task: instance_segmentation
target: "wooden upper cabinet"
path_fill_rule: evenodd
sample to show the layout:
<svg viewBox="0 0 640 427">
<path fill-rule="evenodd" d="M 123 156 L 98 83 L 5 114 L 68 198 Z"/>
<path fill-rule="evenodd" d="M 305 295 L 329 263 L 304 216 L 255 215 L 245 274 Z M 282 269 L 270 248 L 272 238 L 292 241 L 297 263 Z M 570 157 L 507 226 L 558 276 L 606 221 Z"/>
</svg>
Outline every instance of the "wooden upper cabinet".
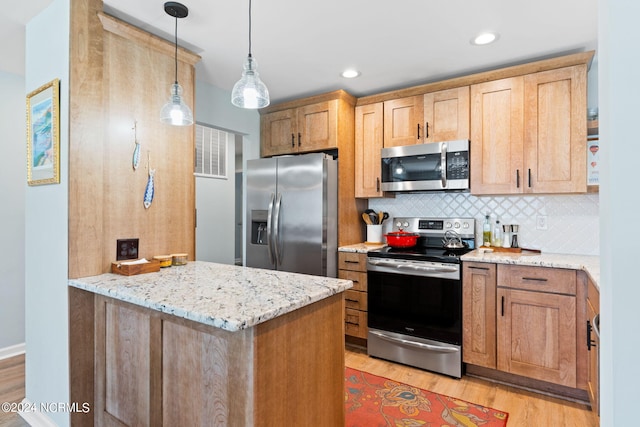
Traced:
<svg viewBox="0 0 640 427">
<path fill-rule="evenodd" d="M 383 147 L 383 103 L 376 103 L 355 107 L 355 197 L 360 198 L 381 197 L 383 194 L 381 188 L 381 150 Z"/>
<path fill-rule="evenodd" d="M 524 83 L 522 77 L 515 77 L 471 85 L 471 140 L 470 144 L 471 158 L 471 194 L 506 194 L 522 192 L 523 132 L 523 111 Z"/>
<path fill-rule="evenodd" d="M 338 144 L 338 100 L 332 100 L 264 114 L 261 119 L 261 153 L 262 157 L 286 154 L 318 151 L 337 148 Z"/>
<path fill-rule="evenodd" d="M 297 129 L 298 133 L 297 137 L 298 149 L 301 152 L 308 152 L 326 149 L 338 148 L 338 130 L 337 126 L 338 118 L 338 100 L 331 100 L 301 107 L 297 109 Z"/>
<path fill-rule="evenodd" d="M 578 65 L 478 84 L 471 86 L 471 192 L 476 195 L 493 194 L 554 193 L 586 193 L 586 65 Z"/>
<path fill-rule="evenodd" d="M 554 70 L 524 76 L 525 99 L 524 166 L 526 174 L 525 192 L 548 193 L 573 193 L 586 192 L 586 147 L 587 139 L 586 106 L 587 75 L 586 64 Z"/>
<path fill-rule="evenodd" d="M 388 147 L 412 145 L 424 142 L 423 115 L 423 95 L 414 96 L 386 101 L 384 101 L 384 147 Z"/>
<path fill-rule="evenodd" d="M 297 132 L 297 122 L 296 109 L 288 109 L 263 115 L 261 122 L 262 156 L 265 157 L 289 153 L 295 151 L 297 146 L 296 136 Z"/>
<path fill-rule="evenodd" d="M 470 136 L 470 90 L 468 86 L 458 88 L 439 91 L 425 94 L 423 99 L 424 107 L 424 138 L 423 142 L 427 143 L 432 142 L 447 141 L 464 139 L 468 140 Z"/>
</svg>

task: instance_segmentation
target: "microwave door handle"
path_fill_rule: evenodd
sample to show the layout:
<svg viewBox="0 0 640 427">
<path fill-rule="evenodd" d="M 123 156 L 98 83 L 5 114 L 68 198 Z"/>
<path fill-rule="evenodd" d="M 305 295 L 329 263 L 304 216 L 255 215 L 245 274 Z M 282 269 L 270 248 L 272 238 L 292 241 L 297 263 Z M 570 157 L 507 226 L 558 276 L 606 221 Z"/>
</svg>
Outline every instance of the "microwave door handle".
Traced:
<svg viewBox="0 0 640 427">
<path fill-rule="evenodd" d="M 441 184 L 443 189 L 447 188 L 447 179 L 446 175 L 447 169 L 446 157 L 447 151 L 447 144 L 448 143 L 445 142 L 441 143 Z"/>
</svg>

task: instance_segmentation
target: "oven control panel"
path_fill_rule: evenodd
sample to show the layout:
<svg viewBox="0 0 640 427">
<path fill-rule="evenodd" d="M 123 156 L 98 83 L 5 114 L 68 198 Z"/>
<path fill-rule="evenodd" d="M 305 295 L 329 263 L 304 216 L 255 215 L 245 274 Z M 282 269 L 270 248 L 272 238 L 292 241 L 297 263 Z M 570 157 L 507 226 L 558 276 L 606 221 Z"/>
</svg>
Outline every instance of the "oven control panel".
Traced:
<svg viewBox="0 0 640 427">
<path fill-rule="evenodd" d="M 409 232 L 425 234 L 435 234 L 439 235 L 444 233 L 449 230 L 455 231 L 462 236 L 468 236 L 473 237 L 475 234 L 475 218 L 437 218 L 415 217 L 396 217 L 393 223 L 394 231 L 401 230 Z"/>
</svg>

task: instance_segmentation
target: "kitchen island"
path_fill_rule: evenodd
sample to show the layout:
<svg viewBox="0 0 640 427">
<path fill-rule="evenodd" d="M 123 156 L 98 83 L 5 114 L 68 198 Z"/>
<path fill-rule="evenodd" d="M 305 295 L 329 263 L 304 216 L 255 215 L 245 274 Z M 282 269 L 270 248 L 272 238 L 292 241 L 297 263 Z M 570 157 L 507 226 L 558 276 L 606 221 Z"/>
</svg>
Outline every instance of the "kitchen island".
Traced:
<svg viewBox="0 0 640 427">
<path fill-rule="evenodd" d="M 72 415 L 72 425 L 146 425 L 153 426 L 168 425 L 256 426 L 287 425 L 337 426 L 344 424 L 344 303 L 343 292 L 352 286 L 352 281 L 196 261 L 137 276 L 106 274 L 69 281 L 70 314 L 71 400 L 91 403 L 91 413 Z"/>
</svg>

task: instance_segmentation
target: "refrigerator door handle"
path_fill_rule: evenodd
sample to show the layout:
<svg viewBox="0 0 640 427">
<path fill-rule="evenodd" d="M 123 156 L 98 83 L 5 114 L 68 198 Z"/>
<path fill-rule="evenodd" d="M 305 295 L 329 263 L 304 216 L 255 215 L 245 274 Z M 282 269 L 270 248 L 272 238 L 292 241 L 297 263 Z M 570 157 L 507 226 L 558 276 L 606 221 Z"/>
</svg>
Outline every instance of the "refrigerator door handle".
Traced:
<svg viewBox="0 0 640 427">
<path fill-rule="evenodd" d="M 270 201 L 267 213 L 267 245 L 269 260 L 270 264 L 275 264 L 273 249 L 273 244 L 272 237 L 273 233 L 272 222 L 272 215 L 274 206 L 275 194 L 271 193 Z"/>
<path fill-rule="evenodd" d="M 280 238 L 279 236 L 280 232 L 279 228 L 280 228 L 279 218 L 282 198 L 282 194 L 278 193 L 275 204 L 274 209 L 274 213 L 273 226 L 274 234 L 273 243 L 275 250 L 275 256 L 276 266 L 280 265 L 282 262 L 280 251 Z"/>
</svg>

